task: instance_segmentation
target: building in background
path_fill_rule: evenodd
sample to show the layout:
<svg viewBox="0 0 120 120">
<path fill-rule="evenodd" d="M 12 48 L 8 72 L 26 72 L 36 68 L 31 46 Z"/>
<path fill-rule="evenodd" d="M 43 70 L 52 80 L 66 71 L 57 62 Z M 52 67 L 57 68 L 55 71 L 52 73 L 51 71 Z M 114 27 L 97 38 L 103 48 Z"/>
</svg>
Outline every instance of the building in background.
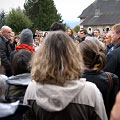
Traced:
<svg viewBox="0 0 120 120">
<path fill-rule="evenodd" d="M 101 32 L 105 31 L 109 31 L 114 24 L 120 23 L 120 0 L 95 0 L 92 4 L 85 9 L 84 9 L 82 13 L 78 18 L 80 18 L 80 28 L 81 28 L 85 27 L 83 28 L 87 29 L 88 33 L 92 33 L 94 29 L 99 28 Z"/>
</svg>

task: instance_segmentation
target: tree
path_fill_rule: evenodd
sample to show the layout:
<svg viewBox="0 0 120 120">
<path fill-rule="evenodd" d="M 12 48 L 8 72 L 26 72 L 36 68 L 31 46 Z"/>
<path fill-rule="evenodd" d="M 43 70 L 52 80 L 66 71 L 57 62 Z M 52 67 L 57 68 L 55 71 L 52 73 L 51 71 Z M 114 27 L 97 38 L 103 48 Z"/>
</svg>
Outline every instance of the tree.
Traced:
<svg viewBox="0 0 120 120">
<path fill-rule="evenodd" d="M 62 22 L 61 17 L 61 16 L 57 11 L 56 6 L 55 8 L 54 1 L 52 0 L 27 0 L 27 2 L 25 2 L 24 6 L 26 14 L 31 20 L 33 23 L 33 28 L 36 29 L 34 28 L 39 28 L 41 30 L 45 30 L 45 31 L 49 30 L 52 23 L 55 22 Z"/>
<path fill-rule="evenodd" d="M 15 9 L 13 9 L 10 11 L 6 20 L 6 24 L 11 27 L 14 32 L 17 33 L 21 32 L 23 29 L 27 28 L 31 28 L 32 27 L 32 23 L 30 19 L 24 14 L 23 10 L 22 10 L 19 8 Z"/>
<path fill-rule="evenodd" d="M 4 10 L 3 9 L 0 13 L 0 28 L 5 25 L 5 21 L 7 16 Z"/>
<path fill-rule="evenodd" d="M 80 31 L 80 26 L 78 25 L 77 24 L 74 28 L 74 32 L 78 33 L 79 29 Z"/>
</svg>

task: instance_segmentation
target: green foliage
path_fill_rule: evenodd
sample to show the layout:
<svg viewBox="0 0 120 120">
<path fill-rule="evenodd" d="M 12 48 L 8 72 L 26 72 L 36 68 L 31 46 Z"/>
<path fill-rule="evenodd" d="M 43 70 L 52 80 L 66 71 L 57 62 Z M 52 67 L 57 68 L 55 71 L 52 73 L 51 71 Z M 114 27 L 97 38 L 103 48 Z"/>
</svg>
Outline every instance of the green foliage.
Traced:
<svg viewBox="0 0 120 120">
<path fill-rule="evenodd" d="M 80 31 L 80 26 L 78 25 L 76 25 L 73 30 L 74 30 L 74 32 L 78 33 L 79 29 Z"/>
<path fill-rule="evenodd" d="M 18 9 L 13 9 L 10 11 L 8 16 L 6 20 L 6 24 L 11 27 L 14 32 L 17 33 L 21 32 L 23 29 L 27 28 L 31 28 L 32 26 L 32 22 L 31 21 L 24 13 L 20 8 L 16 8 Z"/>
<path fill-rule="evenodd" d="M 7 16 L 5 12 L 4 11 L 3 9 L 0 13 L 0 28 L 5 25 L 5 21 Z"/>
<path fill-rule="evenodd" d="M 33 23 L 33 29 L 38 28 L 41 30 L 49 31 L 50 27 L 53 22 L 62 22 L 61 17 L 61 16 L 57 11 L 56 6 L 55 8 L 54 1 L 52 0 L 27 0 L 27 1 L 24 5 L 26 15 L 30 18 Z"/>
<path fill-rule="evenodd" d="M 64 23 L 66 27 L 66 33 L 70 27 L 67 23 Z"/>
</svg>

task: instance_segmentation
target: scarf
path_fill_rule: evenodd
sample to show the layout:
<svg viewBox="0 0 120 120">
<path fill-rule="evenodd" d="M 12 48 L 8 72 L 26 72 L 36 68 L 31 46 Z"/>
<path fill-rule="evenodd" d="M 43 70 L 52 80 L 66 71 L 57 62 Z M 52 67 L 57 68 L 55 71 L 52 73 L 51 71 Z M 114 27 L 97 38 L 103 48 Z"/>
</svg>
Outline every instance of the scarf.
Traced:
<svg viewBox="0 0 120 120">
<path fill-rule="evenodd" d="M 21 51 L 19 50 L 23 49 L 27 50 L 33 53 L 35 52 L 35 51 L 34 47 L 26 44 L 20 44 L 20 45 L 15 47 L 16 52 L 17 51 Z"/>
</svg>

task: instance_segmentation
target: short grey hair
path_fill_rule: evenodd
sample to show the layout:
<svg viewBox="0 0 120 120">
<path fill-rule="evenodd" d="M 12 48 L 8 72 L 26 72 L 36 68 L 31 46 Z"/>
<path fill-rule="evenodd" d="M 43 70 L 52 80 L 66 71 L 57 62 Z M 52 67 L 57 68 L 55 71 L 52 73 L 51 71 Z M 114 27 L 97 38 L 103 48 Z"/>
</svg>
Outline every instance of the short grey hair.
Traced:
<svg viewBox="0 0 120 120">
<path fill-rule="evenodd" d="M 95 43 L 96 43 L 99 48 L 100 45 L 99 40 L 95 37 L 88 36 L 84 39 L 87 40 L 91 41 Z"/>
</svg>

